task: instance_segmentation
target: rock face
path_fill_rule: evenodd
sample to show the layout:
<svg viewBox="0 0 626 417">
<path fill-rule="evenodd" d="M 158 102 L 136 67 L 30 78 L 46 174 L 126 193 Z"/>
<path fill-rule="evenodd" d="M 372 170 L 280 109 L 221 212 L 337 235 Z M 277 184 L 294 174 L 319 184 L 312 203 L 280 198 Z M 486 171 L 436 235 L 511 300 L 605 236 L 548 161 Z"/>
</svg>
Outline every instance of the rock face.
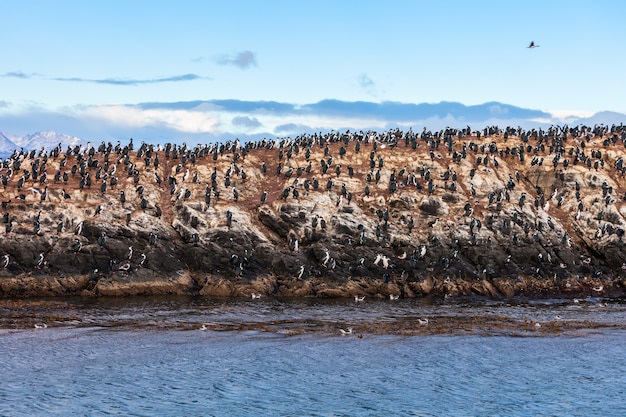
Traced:
<svg viewBox="0 0 626 417">
<path fill-rule="evenodd" d="M 3 162 L 1 196 L 4 231 L 0 240 L 0 296 L 179 294 L 237 296 L 257 293 L 290 296 L 348 296 L 356 294 L 383 297 L 393 294 L 411 297 L 427 294 L 509 296 L 520 295 L 573 294 L 623 295 L 626 254 L 623 244 L 626 188 L 624 158 L 626 143 L 626 128 L 600 126 L 527 131 L 490 127 L 477 132 L 469 129 L 416 133 L 398 131 L 310 135 L 241 145 L 237 142 L 194 147 L 170 145 L 113 146 L 109 144 L 17 154 Z"/>
</svg>

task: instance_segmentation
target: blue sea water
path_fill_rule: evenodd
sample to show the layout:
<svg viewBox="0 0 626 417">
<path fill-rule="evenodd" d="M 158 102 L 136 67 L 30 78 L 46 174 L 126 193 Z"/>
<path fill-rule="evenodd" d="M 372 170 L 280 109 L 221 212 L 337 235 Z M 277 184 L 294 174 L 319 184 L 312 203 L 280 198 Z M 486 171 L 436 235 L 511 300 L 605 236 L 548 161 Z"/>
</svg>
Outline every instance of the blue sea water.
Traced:
<svg viewBox="0 0 626 417">
<path fill-rule="evenodd" d="M 127 301 L 90 301 L 69 310 L 68 304 L 48 306 L 45 311 L 59 319 L 61 309 L 72 317 L 72 321 L 48 321 L 47 329 L 11 328 L 0 331 L 0 416 L 122 415 L 127 416 L 533 416 L 626 416 L 626 331 L 621 327 L 624 304 L 610 304 L 600 311 L 593 303 L 582 307 L 566 301 L 515 304 L 485 301 L 430 304 L 421 302 L 399 303 L 374 302 L 358 305 L 348 302 L 265 302 L 155 299 Z M 580 314 L 583 327 L 567 332 L 511 332 L 509 327 L 498 332 L 442 331 L 419 333 L 367 331 L 361 330 L 408 319 L 418 313 L 431 319 L 428 327 L 458 315 L 478 315 L 479 310 L 497 317 L 520 317 L 519 325 L 558 314 L 561 320 L 574 320 Z M 348 324 L 355 325 L 355 333 L 344 337 L 336 330 Z M 215 330 L 200 330 L 198 319 L 205 319 Z M 245 323 L 236 328 L 226 324 Z M 138 325 L 144 323 L 150 321 L 158 325 Z"/>
</svg>

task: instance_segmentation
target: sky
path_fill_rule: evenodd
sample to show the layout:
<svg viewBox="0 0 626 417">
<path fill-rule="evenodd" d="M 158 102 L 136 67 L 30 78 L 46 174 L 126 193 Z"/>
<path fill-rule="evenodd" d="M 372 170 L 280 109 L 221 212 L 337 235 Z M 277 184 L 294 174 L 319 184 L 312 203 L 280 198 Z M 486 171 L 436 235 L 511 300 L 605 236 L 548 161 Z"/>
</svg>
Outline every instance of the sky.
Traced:
<svg viewBox="0 0 626 417">
<path fill-rule="evenodd" d="M 0 57 L 0 131 L 20 135 L 50 129 L 77 136 L 106 137 L 143 137 L 154 140 L 185 137 L 208 138 L 224 135 L 278 135 L 324 129 L 400 127 L 486 121 L 466 116 L 464 108 L 449 114 L 436 113 L 397 118 L 387 112 L 361 111 L 365 105 L 401 104 L 407 113 L 418 104 L 459 103 L 471 110 L 476 106 L 491 103 L 492 120 L 555 122 L 607 111 L 626 114 L 626 55 L 622 51 L 626 38 L 625 1 L 365 1 L 185 1 L 43 1 L 25 0 L 18 2 L 0 2 Z M 518 109 L 544 112 L 540 115 L 519 116 Z M 533 40 L 540 48 L 526 48 Z M 343 106 L 326 106 L 330 102 Z"/>
</svg>

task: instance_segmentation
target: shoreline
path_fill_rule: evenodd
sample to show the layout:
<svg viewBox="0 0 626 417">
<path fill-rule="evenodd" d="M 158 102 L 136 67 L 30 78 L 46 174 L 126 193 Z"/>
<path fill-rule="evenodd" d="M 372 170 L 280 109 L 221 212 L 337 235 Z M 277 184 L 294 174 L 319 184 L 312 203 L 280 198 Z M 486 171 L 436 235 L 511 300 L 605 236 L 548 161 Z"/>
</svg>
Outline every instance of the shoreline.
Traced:
<svg viewBox="0 0 626 417">
<path fill-rule="evenodd" d="M 621 277 L 597 279 L 586 277 L 573 277 L 568 279 L 550 280 L 534 277 L 482 279 L 466 279 L 443 277 L 429 277 L 419 280 L 408 281 L 361 278 L 350 278 L 341 282 L 318 278 L 311 278 L 304 280 L 286 279 L 275 276 L 260 277 L 254 280 L 237 280 L 185 272 L 167 277 L 156 277 L 138 280 L 134 277 L 114 275 L 99 278 L 92 281 L 86 276 L 68 277 L 25 274 L 16 277 L 0 277 L 0 299 L 39 298 L 68 296 L 73 297 L 125 297 L 159 295 L 180 295 L 214 297 L 250 297 L 255 294 L 265 297 L 306 298 L 352 298 L 359 296 L 375 299 L 387 299 L 391 296 L 407 299 L 425 297 L 463 297 L 482 296 L 494 298 L 505 298 L 522 297 L 539 299 L 552 296 L 572 298 L 579 297 L 599 297 L 620 298 L 626 295 L 626 279 Z"/>
</svg>

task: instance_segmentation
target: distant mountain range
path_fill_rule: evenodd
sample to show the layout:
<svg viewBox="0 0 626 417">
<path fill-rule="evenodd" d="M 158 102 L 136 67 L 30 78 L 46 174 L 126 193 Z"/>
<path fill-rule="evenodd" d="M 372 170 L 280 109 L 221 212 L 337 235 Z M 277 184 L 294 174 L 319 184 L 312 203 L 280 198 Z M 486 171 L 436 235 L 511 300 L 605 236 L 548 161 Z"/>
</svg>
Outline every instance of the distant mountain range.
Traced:
<svg viewBox="0 0 626 417">
<path fill-rule="evenodd" d="M 73 146 L 86 144 L 88 142 L 80 138 L 52 131 L 43 131 L 24 136 L 19 136 L 4 132 L 0 132 L 0 157 L 5 157 L 13 153 L 13 151 L 22 149 L 27 150 L 39 150 L 44 147 L 47 150 L 55 147 L 60 143 L 65 150 L 69 146 Z"/>
</svg>

